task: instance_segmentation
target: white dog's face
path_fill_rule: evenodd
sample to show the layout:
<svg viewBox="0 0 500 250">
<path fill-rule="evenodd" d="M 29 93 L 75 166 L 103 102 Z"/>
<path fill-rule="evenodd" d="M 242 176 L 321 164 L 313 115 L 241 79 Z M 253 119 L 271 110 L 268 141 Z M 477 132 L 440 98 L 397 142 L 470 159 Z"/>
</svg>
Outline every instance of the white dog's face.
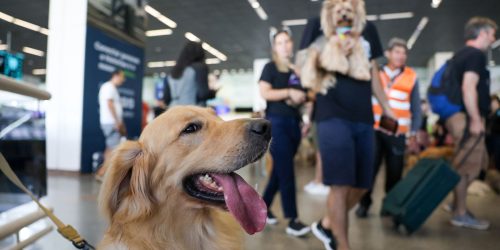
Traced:
<svg viewBox="0 0 500 250">
<path fill-rule="evenodd" d="M 354 8 L 351 2 L 352 1 L 344 1 L 337 3 L 334 7 L 332 14 L 333 24 L 338 27 L 352 27 L 355 16 L 355 13 Z"/>
</svg>

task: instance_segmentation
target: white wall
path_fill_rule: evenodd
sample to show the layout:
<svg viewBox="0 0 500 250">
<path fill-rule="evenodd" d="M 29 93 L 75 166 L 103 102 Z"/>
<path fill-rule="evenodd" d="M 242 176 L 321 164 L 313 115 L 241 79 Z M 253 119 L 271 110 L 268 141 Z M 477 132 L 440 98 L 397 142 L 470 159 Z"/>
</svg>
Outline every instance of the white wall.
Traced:
<svg viewBox="0 0 500 250">
<path fill-rule="evenodd" d="M 85 44 L 86 32 L 87 0 L 51 0 L 49 10 L 49 25 L 50 33 L 48 37 L 47 66 L 47 74 L 46 79 L 47 89 L 52 95 L 52 99 L 47 104 L 46 128 L 47 136 L 47 168 L 71 171 L 80 171 L 83 101 L 84 71 Z"/>
<path fill-rule="evenodd" d="M 254 95 L 253 97 L 254 89 L 257 85 L 257 83 L 254 79 L 253 72 L 244 71 L 246 72 L 223 73 L 220 77 L 219 84 L 221 87 L 217 94 L 217 98 L 221 100 L 232 109 L 236 107 L 253 107 Z"/>
</svg>

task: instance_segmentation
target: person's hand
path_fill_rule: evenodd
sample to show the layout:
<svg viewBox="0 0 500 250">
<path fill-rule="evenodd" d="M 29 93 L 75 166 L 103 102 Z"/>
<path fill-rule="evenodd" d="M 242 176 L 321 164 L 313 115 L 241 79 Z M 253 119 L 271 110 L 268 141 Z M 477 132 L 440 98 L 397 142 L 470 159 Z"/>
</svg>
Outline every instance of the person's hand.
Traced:
<svg viewBox="0 0 500 250">
<path fill-rule="evenodd" d="M 408 147 L 408 152 L 411 154 L 418 155 L 420 153 L 420 149 L 416 136 L 410 136 L 409 141 L 408 139 L 408 144 L 407 149 Z"/>
<path fill-rule="evenodd" d="M 289 91 L 289 97 L 295 105 L 296 104 L 300 104 L 306 101 L 306 95 L 303 91 L 292 88 L 290 88 Z"/>
<path fill-rule="evenodd" d="M 302 136 L 303 137 L 307 137 L 307 135 L 308 135 L 312 125 L 311 122 L 307 122 L 309 123 L 304 123 L 301 130 Z"/>
<path fill-rule="evenodd" d="M 476 136 L 480 135 L 485 130 L 483 122 L 480 120 L 471 120 L 469 128 L 471 135 Z"/>
<path fill-rule="evenodd" d="M 128 135 L 127 134 L 126 128 L 123 122 L 118 122 L 120 123 L 116 124 L 116 128 L 120 134 L 120 135 L 124 136 Z"/>
</svg>

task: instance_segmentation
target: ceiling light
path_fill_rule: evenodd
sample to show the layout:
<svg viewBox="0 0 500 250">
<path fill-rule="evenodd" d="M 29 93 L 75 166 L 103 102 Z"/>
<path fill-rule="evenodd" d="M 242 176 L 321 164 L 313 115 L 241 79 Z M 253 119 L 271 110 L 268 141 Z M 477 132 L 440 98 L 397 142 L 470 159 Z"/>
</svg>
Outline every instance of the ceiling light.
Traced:
<svg viewBox="0 0 500 250">
<path fill-rule="evenodd" d="M 222 53 L 208 44 L 204 42 L 203 41 L 202 47 L 207 51 L 218 58 L 223 61 L 225 61 L 227 60 L 227 56 Z"/>
<path fill-rule="evenodd" d="M 196 36 L 192 33 L 190 32 L 186 32 L 185 35 L 186 38 L 191 41 L 196 42 L 200 42 L 201 40 Z"/>
<path fill-rule="evenodd" d="M 0 51 L 5 50 L 9 49 L 8 48 L 8 45 L 6 44 L 0 44 Z"/>
<path fill-rule="evenodd" d="M 443 0 L 432 0 L 431 5 L 432 8 L 438 8 L 442 1 Z"/>
<path fill-rule="evenodd" d="M 422 31 L 426 26 L 429 20 L 429 18 L 427 17 L 423 17 L 420 21 L 415 30 L 412 34 L 410 38 L 408 39 L 407 48 L 411 50 L 415 43 Z"/>
<path fill-rule="evenodd" d="M 393 13 L 383 14 L 379 15 L 379 19 L 382 20 L 402 19 L 411 18 L 414 16 L 413 12 L 402 12 L 398 13 Z"/>
<path fill-rule="evenodd" d="M 41 33 L 48 36 L 49 34 L 49 30 L 45 28 L 43 28 L 41 27 L 39 31 Z"/>
<path fill-rule="evenodd" d="M 154 61 L 152 62 L 148 62 L 147 66 L 150 68 L 154 68 L 169 67 L 175 66 L 176 62 L 174 61 Z"/>
<path fill-rule="evenodd" d="M 152 16 L 158 19 L 159 21 L 172 28 L 176 28 L 177 26 L 176 22 L 163 15 L 158 11 L 149 5 L 146 5 L 145 7 L 145 11 Z"/>
<path fill-rule="evenodd" d="M 285 26 L 295 26 L 306 25 L 307 23 L 307 19 L 294 19 L 292 20 L 286 20 L 282 21 L 282 25 Z"/>
<path fill-rule="evenodd" d="M 222 53 L 205 42 L 202 43 L 202 48 L 208 52 L 215 56 L 222 61 L 226 61 L 227 60 L 227 56 Z M 197 37 L 197 36 L 190 32 L 186 32 L 185 35 L 186 38 L 191 41 L 196 42 L 201 42 L 201 39 Z"/>
<path fill-rule="evenodd" d="M 172 34 L 172 30 L 170 29 L 159 29 L 155 30 L 149 30 L 145 32 L 146 36 L 150 37 L 161 36 L 170 35 Z"/>
<path fill-rule="evenodd" d="M 36 56 L 43 57 L 45 54 L 45 52 L 40 50 L 28 47 L 23 47 L 22 51 L 28 54 L 31 54 Z"/>
<path fill-rule="evenodd" d="M 0 12 L 0 19 L 17 25 L 34 31 L 39 32 L 45 35 L 48 35 L 48 29 L 41 27 L 37 25 L 11 16 L 2 12 Z"/>
<path fill-rule="evenodd" d="M 256 12 L 259 17 L 263 20 L 267 20 L 268 18 L 267 14 L 266 13 L 260 4 L 257 0 L 248 0 L 248 1 L 253 9 L 255 9 Z"/>
<path fill-rule="evenodd" d="M 367 15 L 366 18 L 368 21 L 374 21 L 378 20 L 378 16 L 376 15 Z"/>
<path fill-rule="evenodd" d="M 4 20 L 8 22 L 12 22 L 16 19 L 15 18 L 2 12 L 0 12 L 0 19 Z"/>
<path fill-rule="evenodd" d="M 266 13 L 262 7 L 260 7 L 256 9 L 256 11 L 259 17 L 263 20 L 267 20 L 268 18 L 267 14 Z"/>
<path fill-rule="evenodd" d="M 35 75 L 45 75 L 46 73 L 46 69 L 33 69 L 32 74 Z"/>
<path fill-rule="evenodd" d="M 34 31 L 38 31 L 40 30 L 40 26 L 33 24 L 29 22 L 24 21 L 20 19 L 16 19 L 12 22 L 15 24 L 22 27 L 33 30 Z"/>
<path fill-rule="evenodd" d="M 205 63 L 208 64 L 217 64 L 221 63 L 221 60 L 217 58 L 209 58 L 205 60 Z"/>
</svg>

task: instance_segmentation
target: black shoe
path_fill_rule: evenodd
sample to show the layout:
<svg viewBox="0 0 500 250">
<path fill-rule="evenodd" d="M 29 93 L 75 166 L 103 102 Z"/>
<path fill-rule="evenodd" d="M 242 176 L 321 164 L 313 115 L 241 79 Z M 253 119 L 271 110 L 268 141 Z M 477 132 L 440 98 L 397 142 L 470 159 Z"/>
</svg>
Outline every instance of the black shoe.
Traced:
<svg viewBox="0 0 500 250">
<path fill-rule="evenodd" d="M 358 218 L 367 218 L 368 216 L 368 212 L 369 208 L 362 205 L 359 205 L 358 208 L 357 208 L 355 213 Z"/>
<path fill-rule="evenodd" d="M 278 221 L 276 217 L 274 215 L 269 209 L 267 213 L 267 218 L 266 223 L 270 225 L 274 225 L 278 223 Z"/>
<path fill-rule="evenodd" d="M 329 229 L 324 228 L 321 224 L 321 220 L 318 222 L 316 222 L 312 224 L 311 228 L 313 233 L 319 240 L 323 242 L 325 249 L 329 250 L 333 250 L 337 249 L 337 243 L 334 236 L 333 235 L 332 231 Z"/>
<path fill-rule="evenodd" d="M 307 226 L 301 222 L 297 219 L 291 219 L 287 228 L 286 229 L 286 233 L 293 236 L 298 237 L 303 236 L 310 232 L 311 228 Z"/>
</svg>

